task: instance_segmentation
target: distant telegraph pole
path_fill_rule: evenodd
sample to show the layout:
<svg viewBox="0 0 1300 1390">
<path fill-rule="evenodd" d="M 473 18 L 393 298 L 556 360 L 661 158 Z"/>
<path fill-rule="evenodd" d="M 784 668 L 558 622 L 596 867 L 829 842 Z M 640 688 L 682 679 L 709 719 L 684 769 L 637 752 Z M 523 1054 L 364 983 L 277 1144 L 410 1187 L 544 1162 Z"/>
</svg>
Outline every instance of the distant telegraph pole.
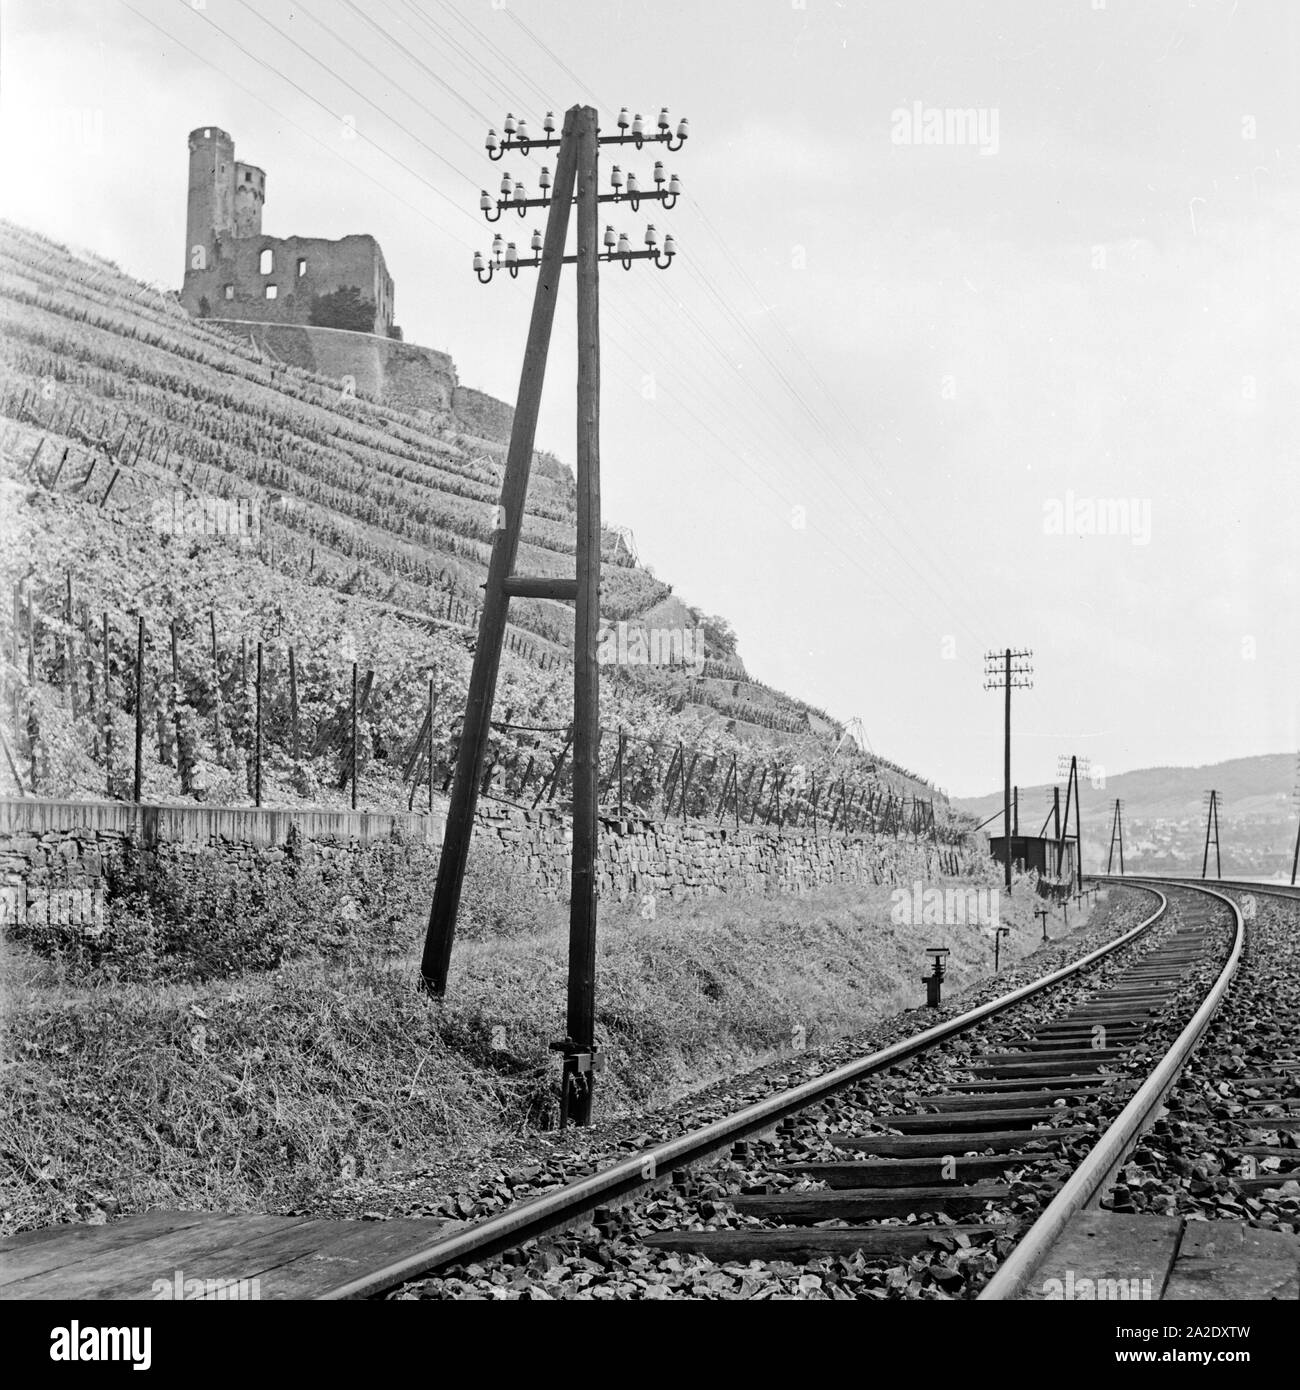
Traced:
<svg viewBox="0 0 1300 1390">
<path fill-rule="evenodd" d="M 1112 832 L 1108 858 L 1107 875 L 1111 873 L 1116 846 L 1118 842 L 1121 877 L 1125 874 L 1122 826 L 1122 801 L 1118 797 L 1115 802 L 1112 825 Z"/>
<path fill-rule="evenodd" d="M 496 233 L 489 258 L 476 252 L 472 266 L 482 284 L 504 271 L 514 279 L 525 266 L 539 271 L 499 505 L 493 512 L 494 536 L 440 863 L 421 968 L 423 984 L 434 996 L 444 995 L 483 764 L 489 742 L 492 706 L 511 597 L 545 598 L 574 602 L 573 831 L 567 1033 L 554 1047 L 563 1054 L 561 1123 L 590 1121 L 595 1071 L 602 1064 L 595 1047 L 596 876 L 599 710 L 597 650 L 600 564 L 598 271 L 601 262 L 631 269 L 633 260 L 648 260 L 667 270 L 676 254 L 675 238 L 646 225 L 643 250 L 633 250 L 628 234 L 607 226 L 601 238 L 597 204 L 624 204 L 637 213 L 643 201 L 674 207 L 682 186 L 657 160 L 645 189 L 634 172 L 612 166 L 610 194 L 599 193 L 598 152 L 603 144 L 681 148 L 689 132 L 684 118 L 673 131 L 665 108 L 653 128 L 640 116 L 619 112 L 617 134 L 601 135 L 593 106 L 570 107 L 558 138 L 552 112 L 547 114 L 540 139 L 529 135 L 526 121 L 507 114 L 503 137 L 490 130 L 485 144 L 490 158 L 557 149 L 555 172 L 544 166 L 538 177 L 538 198 L 505 172 L 497 201 L 485 190 L 479 206 L 490 223 L 513 211 L 524 218 L 532 208 L 547 208 L 546 234 L 533 230 L 529 257 L 520 257 L 517 244 Z M 577 531 L 575 577 L 516 576 L 514 566 L 524 512 L 535 432 L 562 267 L 576 265 L 578 346 Z M 577 204 L 576 255 L 564 255 L 571 205 Z"/>
<path fill-rule="evenodd" d="M 1293 789 L 1293 798 L 1297 805 L 1298 818 L 1296 842 L 1290 880 L 1292 886 L 1296 885 L 1297 875 L 1297 868 L 1300 863 L 1300 752 L 1296 759 L 1296 774 Z"/>
<path fill-rule="evenodd" d="M 1205 846 L 1203 860 L 1202 879 L 1206 878 L 1208 866 L 1208 853 L 1212 832 L 1216 856 L 1216 879 L 1221 878 L 1221 872 L 1218 803 L 1217 790 L 1212 789 L 1206 794 L 1207 820 Z"/>
<path fill-rule="evenodd" d="M 1013 836 L 1011 758 L 1011 693 L 1014 688 L 1032 688 L 1033 669 L 1029 662 L 1033 655 L 1032 650 L 1018 651 L 1008 648 L 1001 652 L 986 652 L 984 689 L 1005 689 L 1004 803 L 1005 886 L 1009 896 L 1012 888 L 1012 840 Z"/>
</svg>

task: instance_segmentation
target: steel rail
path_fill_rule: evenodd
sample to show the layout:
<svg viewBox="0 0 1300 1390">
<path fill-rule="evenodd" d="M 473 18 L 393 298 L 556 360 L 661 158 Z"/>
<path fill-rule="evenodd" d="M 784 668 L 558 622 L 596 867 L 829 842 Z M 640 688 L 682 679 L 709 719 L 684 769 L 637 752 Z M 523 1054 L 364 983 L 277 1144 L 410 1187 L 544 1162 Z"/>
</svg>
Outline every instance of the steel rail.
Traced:
<svg viewBox="0 0 1300 1390">
<path fill-rule="evenodd" d="M 1089 879 L 1119 885 L 1127 883 L 1151 882 L 1191 887 L 1229 888 L 1233 890 L 1256 891 L 1293 900 L 1300 898 L 1300 883 L 1294 885 L 1274 880 L 1259 881 L 1246 879 L 1217 878 L 1213 880 L 1204 880 L 1198 877 L 1154 874 L 1140 875 L 1127 874 L 1123 875 L 1085 875 Z"/>
<path fill-rule="evenodd" d="M 1300 884 L 1296 885 L 1254 882 L 1249 880 L 1216 879 L 1212 881 L 1216 886 L 1234 891 L 1258 893 L 1271 896 L 1275 896 L 1288 901 L 1300 901 Z M 1188 886 L 1203 886 L 1203 880 L 1178 880 Z"/>
<path fill-rule="evenodd" d="M 1244 946 L 1245 925 L 1240 909 L 1225 895 L 1195 883 L 1177 885 L 1199 891 L 1229 906 L 1235 924 L 1234 943 L 1224 966 L 1199 1008 L 1140 1088 L 1107 1129 L 977 1297 L 980 1301 L 1016 1300 L 1074 1215 L 1094 1204 L 1176 1081 L 1218 1008 L 1237 969 Z"/>
<path fill-rule="evenodd" d="M 638 1153 L 625 1160 L 432 1242 L 422 1250 L 346 1282 L 317 1297 L 323 1301 L 366 1298 L 466 1257 L 486 1258 L 537 1236 L 568 1226 L 597 1205 L 628 1195 L 653 1183 L 665 1171 L 704 1160 L 737 1140 L 762 1131 L 857 1080 L 913 1056 L 1073 976 L 1135 940 L 1162 916 L 1169 902 L 1161 891 L 1141 882 L 1129 885 L 1154 894 L 1160 901 L 1155 911 L 1132 929 L 1077 960 L 1017 989 L 913 1036 L 753 1104 L 729 1116 Z"/>
</svg>

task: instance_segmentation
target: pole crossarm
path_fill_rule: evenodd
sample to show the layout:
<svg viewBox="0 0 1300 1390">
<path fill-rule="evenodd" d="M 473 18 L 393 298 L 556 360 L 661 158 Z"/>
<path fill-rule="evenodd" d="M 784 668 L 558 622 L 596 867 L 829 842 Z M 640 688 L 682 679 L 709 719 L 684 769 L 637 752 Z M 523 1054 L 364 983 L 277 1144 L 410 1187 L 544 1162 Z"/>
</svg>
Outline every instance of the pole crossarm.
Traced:
<svg viewBox="0 0 1300 1390">
<path fill-rule="evenodd" d="M 657 159 L 652 172 L 653 189 L 641 188 L 635 173 L 614 165 L 611 171 L 612 192 L 601 194 L 595 186 L 595 165 L 600 145 L 632 145 L 638 150 L 649 144 L 679 150 L 688 136 L 688 121 L 680 120 L 675 137 L 665 108 L 661 110 L 655 131 L 649 131 L 640 113 L 630 118 L 625 107 L 616 119 L 620 134 L 601 136 L 597 125 L 592 144 L 593 184 L 585 193 L 593 209 L 599 204 L 627 204 L 636 213 L 643 202 L 658 202 L 665 210 L 675 207 L 683 187 L 677 174 L 669 175 Z M 573 186 L 561 188 L 558 174 L 553 182 L 547 166 L 539 174 L 540 197 L 529 197 L 526 185 L 505 172 L 496 201 L 485 188 L 480 194 L 480 209 L 489 223 L 497 222 L 511 208 L 524 218 L 530 209 L 553 209 L 556 200 L 573 201 Z M 630 236 L 606 226 L 601 251 L 595 251 L 594 259 L 599 262 L 617 261 L 628 271 L 635 260 L 651 260 L 660 270 L 670 267 L 677 250 L 674 236 L 666 234 L 660 250 L 658 229 L 648 223 L 644 235 L 645 250 L 633 250 Z M 532 257 L 520 257 L 518 245 L 495 234 L 489 256 L 474 252 L 473 269 L 481 283 L 489 283 L 503 269 L 515 278 L 521 268 L 541 268 L 542 234 L 534 229 L 529 244 Z M 490 129 L 485 144 L 490 157 L 496 161 L 512 150 L 526 156 L 534 149 L 560 148 L 563 155 L 563 138 L 555 139 L 554 113 L 547 113 L 542 140 L 529 137 L 525 120 L 508 113 L 504 125 L 504 138 Z M 579 264 L 579 256 L 564 256 L 562 264 Z"/>
<path fill-rule="evenodd" d="M 481 283 L 488 284 L 498 271 L 505 270 L 514 278 L 520 269 L 542 267 L 542 258 L 538 256 L 521 259 L 516 256 L 511 258 L 510 252 L 515 244 L 509 242 L 503 254 L 499 256 L 494 252 L 490 259 L 485 259 L 476 252 L 474 268 L 479 277 Z M 603 263 L 618 262 L 629 271 L 634 260 L 652 260 L 659 269 L 668 269 L 676 254 L 675 241 L 669 236 L 662 253 L 654 249 L 622 252 L 615 250 L 598 255 L 597 259 Z M 566 256 L 561 259 L 563 264 L 575 266 L 578 262 L 578 256 Z"/>
<path fill-rule="evenodd" d="M 667 108 L 661 108 L 653 131 L 647 130 L 645 121 L 639 113 L 629 119 L 627 108 L 622 108 L 617 119 L 618 135 L 600 135 L 597 127 L 596 145 L 632 145 L 639 150 L 647 143 L 663 143 L 671 152 L 681 149 L 689 135 L 689 120 L 683 116 L 679 121 L 674 135 Z M 503 136 L 499 136 L 494 128 L 489 130 L 485 142 L 485 147 L 491 159 L 498 160 L 511 150 L 516 150 L 526 157 L 532 149 L 543 149 L 557 147 L 563 142 L 554 138 L 555 120 L 553 111 L 548 111 L 543 122 L 543 138 L 535 139 L 528 134 L 526 120 L 507 113 L 503 126 Z"/>
<path fill-rule="evenodd" d="M 533 208 L 549 208 L 553 200 L 549 195 L 536 198 L 512 196 L 503 196 L 493 202 L 485 189 L 481 195 L 480 207 L 489 223 L 495 223 L 505 211 L 514 210 L 522 218 L 526 216 L 527 210 Z M 640 203 L 647 201 L 659 201 L 667 211 L 675 206 L 681 190 L 657 189 L 653 191 L 639 191 L 635 193 L 620 193 L 600 194 L 595 201 L 599 203 L 627 204 L 634 213 L 639 211 Z M 511 186 L 516 190 L 521 190 L 524 186 L 520 184 Z M 497 216 L 490 215 L 494 208 Z"/>
<path fill-rule="evenodd" d="M 1011 694 L 1014 688 L 1032 688 L 1032 681 L 1027 679 L 1033 669 L 1029 662 L 1033 655 L 1032 650 L 1006 648 L 999 652 L 989 651 L 984 654 L 984 688 L 1005 691 L 1004 730 L 1004 800 L 1003 809 L 1004 835 L 1003 839 L 1004 881 L 1008 897 L 1012 891 L 1013 835 L 1017 827 L 1013 815 L 1013 798 L 1011 774 Z"/>
</svg>

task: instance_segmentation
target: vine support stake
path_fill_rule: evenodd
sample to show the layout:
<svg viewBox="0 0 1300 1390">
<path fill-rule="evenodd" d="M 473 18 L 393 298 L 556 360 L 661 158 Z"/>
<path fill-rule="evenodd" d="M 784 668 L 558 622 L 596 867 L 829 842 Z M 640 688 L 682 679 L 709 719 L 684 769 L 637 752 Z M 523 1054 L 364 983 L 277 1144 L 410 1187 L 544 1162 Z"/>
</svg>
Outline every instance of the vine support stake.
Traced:
<svg viewBox="0 0 1300 1390">
<path fill-rule="evenodd" d="M 106 792 L 108 796 L 112 797 L 112 766 L 113 758 L 112 739 L 110 645 L 108 614 L 104 610 L 102 619 L 103 688 L 104 692 L 103 713 L 102 717 L 105 761 Z"/>
<path fill-rule="evenodd" d="M 264 681 L 263 644 L 259 639 L 257 644 L 256 661 L 256 692 L 255 743 L 254 804 L 259 808 L 262 803 L 262 745 L 263 723 L 263 685 Z"/>
<path fill-rule="evenodd" d="M 134 754 L 133 801 L 137 804 L 141 802 L 143 743 L 143 698 L 145 620 L 142 613 L 138 620 L 138 632 L 135 671 L 135 733 Z"/>
</svg>

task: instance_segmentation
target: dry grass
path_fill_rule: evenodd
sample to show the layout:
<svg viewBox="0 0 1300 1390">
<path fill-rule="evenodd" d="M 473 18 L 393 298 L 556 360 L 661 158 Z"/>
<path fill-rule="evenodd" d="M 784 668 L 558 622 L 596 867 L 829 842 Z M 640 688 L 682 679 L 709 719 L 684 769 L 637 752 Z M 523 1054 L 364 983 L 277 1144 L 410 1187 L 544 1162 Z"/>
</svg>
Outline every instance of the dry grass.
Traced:
<svg viewBox="0 0 1300 1390">
<path fill-rule="evenodd" d="M 529 900 L 530 933 L 519 933 L 520 903 L 489 903 L 504 934 L 457 943 L 448 1000 L 435 1003 L 416 991 L 416 961 L 353 941 L 346 952 L 287 961 L 277 969 L 218 979 L 113 980 L 9 941 L 3 959 L 4 1086 L 0 1104 L 0 1230 L 159 1205 L 246 1210 L 305 1205 L 352 1173 L 373 1175 L 489 1143 L 504 1134 L 550 1121 L 558 1068 L 546 1044 L 561 1035 L 566 952 L 563 908 Z M 888 889 L 841 887 L 794 898 L 735 898 L 671 905 L 653 922 L 612 906 L 604 910 L 599 965 L 599 1029 L 611 1055 L 598 1100 L 605 1115 L 651 1104 L 769 1058 L 789 1046 L 792 1026 L 803 1025 L 810 1047 L 921 1001 L 925 945 L 950 945 L 950 992 L 989 970 L 992 942 L 975 927 L 899 926 L 890 921 Z M 1032 951 L 1037 935 L 1027 893 L 1002 918 L 1015 929 L 1002 948 L 1008 961 Z"/>
</svg>

